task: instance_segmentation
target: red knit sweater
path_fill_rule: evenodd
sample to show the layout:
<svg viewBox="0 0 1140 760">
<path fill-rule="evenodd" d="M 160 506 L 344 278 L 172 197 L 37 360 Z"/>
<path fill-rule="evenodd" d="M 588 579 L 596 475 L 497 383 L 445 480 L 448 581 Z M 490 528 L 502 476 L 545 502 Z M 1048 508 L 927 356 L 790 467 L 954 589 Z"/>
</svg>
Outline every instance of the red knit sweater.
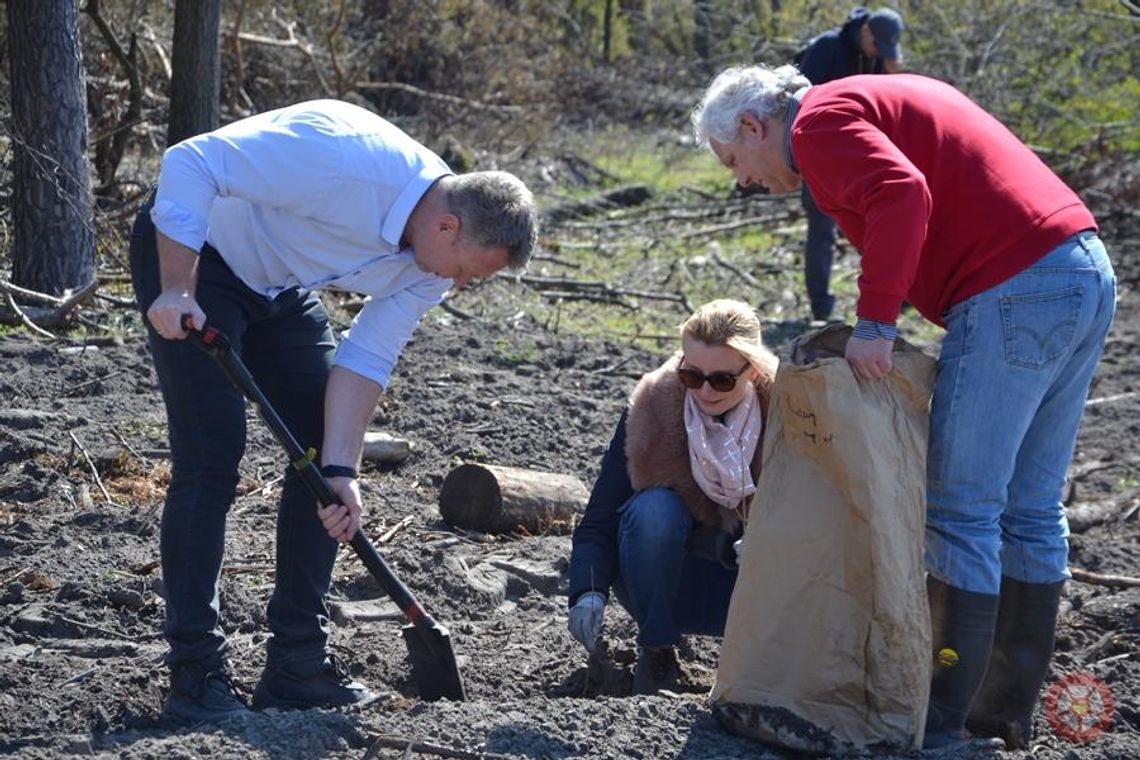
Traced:
<svg viewBox="0 0 1140 760">
<path fill-rule="evenodd" d="M 904 298 L 929 320 L 942 324 L 941 315 L 949 306 L 987 289 L 1022 271 L 1072 234 L 1097 227 L 1094 218 L 1075 193 L 1002 124 L 950 85 L 918 75 L 869 76 L 864 74 L 812 87 L 804 96 L 790 132 L 792 156 L 820 209 L 834 217 L 849 241 L 862 255 L 857 313 L 861 318 L 894 323 Z"/>
</svg>

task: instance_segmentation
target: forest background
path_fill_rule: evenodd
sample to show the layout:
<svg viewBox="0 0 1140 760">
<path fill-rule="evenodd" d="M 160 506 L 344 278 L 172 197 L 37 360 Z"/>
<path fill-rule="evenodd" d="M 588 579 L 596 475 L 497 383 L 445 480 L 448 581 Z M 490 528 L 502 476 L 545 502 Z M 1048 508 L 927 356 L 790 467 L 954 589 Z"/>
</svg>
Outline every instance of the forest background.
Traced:
<svg viewBox="0 0 1140 760">
<path fill-rule="evenodd" d="M 76 303 L 125 298 L 122 263 L 128 226 L 168 142 L 244 116 L 317 96 L 343 98 L 375 109 L 445 156 L 459 170 L 497 165 L 521 173 L 535 188 L 550 220 L 557 220 L 567 201 L 633 183 L 651 193 L 685 190 L 722 198 L 729 178 L 708 156 L 688 145 L 687 113 L 711 76 L 730 63 L 786 63 L 813 35 L 842 22 L 852 3 L 784 0 L 431 0 L 79 0 L 7 0 L 0 57 L 9 80 L 0 85 L 0 269 L 10 273 L 0 320 L 28 329 L 29 316 L 45 320 L 44 328 L 115 329 L 115 316 L 75 313 Z M 903 43 L 908 69 L 950 81 L 1006 123 L 1093 204 L 1104 201 L 1116 209 L 1140 206 L 1140 65 L 1140 9 L 1133 0 L 956 0 L 936 2 L 894 3 L 907 21 Z M 797 268 L 769 269 L 756 251 L 773 252 L 781 213 L 766 213 L 767 225 L 748 224 L 748 213 L 711 236 L 682 235 L 681 245 L 702 247 L 714 236 L 727 262 L 739 255 L 754 274 L 777 274 L 773 309 L 796 311 Z M 597 279 L 621 280 L 631 261 L 678 256 L 670 242 L 626 236 L 606 241 L 543 240 L 549 252 L 577 245 L 614 254 L 594 263 Z M 567 299 L 561 290 L 525 305 L 539 310 L 581 299 L 621 306 L 599 324 L 640 335 L 612 287 L 600 297 Z M 551 291 L 551 285 L 532 281 L 524 291 Z M 598 321 L 578 319 L 587 331 Z"/>
</svg>

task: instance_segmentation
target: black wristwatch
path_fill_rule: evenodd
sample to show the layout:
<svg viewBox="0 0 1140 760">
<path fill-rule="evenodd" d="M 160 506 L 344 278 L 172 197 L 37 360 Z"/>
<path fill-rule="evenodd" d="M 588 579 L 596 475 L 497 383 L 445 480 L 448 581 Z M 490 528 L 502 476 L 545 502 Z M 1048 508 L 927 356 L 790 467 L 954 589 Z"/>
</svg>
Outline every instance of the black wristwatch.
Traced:
<svg viewBox="0 0 1140 760">
<path fill-rule="evenodd" d="M 358 473 L 356 469 L 352 467 L 340 465 L 329 464 L 321 467 L 320 471 L 323 476 L 327 478 L 345 478 L 358 479 Z"/>
</svg>

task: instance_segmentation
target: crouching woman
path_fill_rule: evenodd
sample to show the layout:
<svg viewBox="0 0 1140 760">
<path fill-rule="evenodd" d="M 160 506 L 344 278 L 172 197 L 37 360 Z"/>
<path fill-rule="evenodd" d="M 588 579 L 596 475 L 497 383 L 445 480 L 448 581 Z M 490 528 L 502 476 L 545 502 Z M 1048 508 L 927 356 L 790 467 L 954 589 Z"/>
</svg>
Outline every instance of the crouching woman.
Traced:
<svg viewBox="0 0 1140 760">
<path fill-rule="evenodd" d="M 722 635 L 737 571 L 733 544 L 743 532 L 743 520 L 760 470 L 763 429 L 778 359 L 763 346 L 759 318 L 747 304 L 722 298 L 703 305 L 681 325 L 681 351 L 639 381 L 617 425 L 582 520 L 574 533 L 569 573 L 569 626 L 571 634 L 592 653 L 600 633 L 610 588 L 637 623 L 639 652 L 634 675 L 634 694 L 648 694 L 675 685 L 678 671 L 674 647 L 682 634 Z"/>
</svg>

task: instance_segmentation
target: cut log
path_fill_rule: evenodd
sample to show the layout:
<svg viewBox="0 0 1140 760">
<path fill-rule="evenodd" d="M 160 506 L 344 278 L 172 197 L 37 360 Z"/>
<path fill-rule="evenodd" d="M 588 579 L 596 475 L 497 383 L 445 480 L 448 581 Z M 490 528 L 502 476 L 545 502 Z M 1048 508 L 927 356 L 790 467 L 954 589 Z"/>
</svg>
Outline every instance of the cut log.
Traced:
<svg viewBox="0 0 1140 760">
<path fill-rule="evenodd" d="M 520 532 L 532 535 L 569 533 L 589 498 L 589 490 L 578 479 L 570 475 L 535 471 L 518 468 L 467 463 L 454 468 L 443 481 L 440 494 L 440 513 L 451 526 L 490 533 Z"/>
<path fill-rule="evenodd" d="M 382 432 L 369 431 L 364 434 L 362 455 L 362 459 L 366 461 L 394 464 L 402 463 L 409 456 L 411 449 L 411 444 L 406 440 L 398 438 Z"/>
</svg>

